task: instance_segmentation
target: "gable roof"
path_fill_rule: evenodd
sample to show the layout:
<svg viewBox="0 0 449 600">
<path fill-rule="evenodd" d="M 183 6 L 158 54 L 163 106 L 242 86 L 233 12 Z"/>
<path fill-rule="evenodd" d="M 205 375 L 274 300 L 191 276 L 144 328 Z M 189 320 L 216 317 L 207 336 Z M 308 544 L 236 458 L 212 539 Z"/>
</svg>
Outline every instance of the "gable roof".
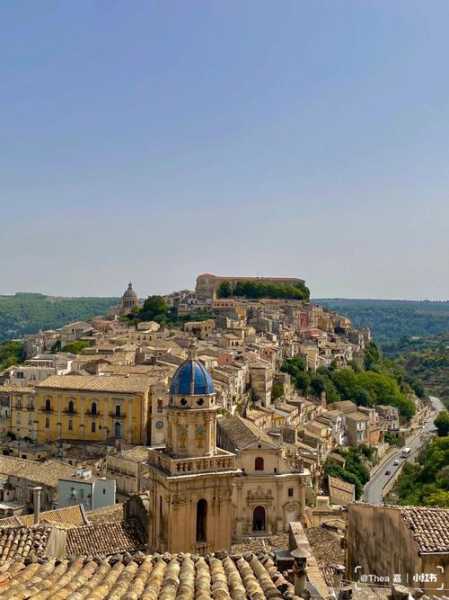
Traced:
<svg viewBox="0 0 449 600">
<path fill-rule="evenodd" d="M 101 522 L 86 526 L 71 529 L 67 532 L 66 553 L 68 557 L 79 556 L 111 555 L 122 552 L 133 552 L 139 550 L 144 546 L 140 537 L 137 526 L 131 522 L 117 521 Z"/>
<path fill-rule="evenodd" d="M 0 474 L 26 479 L 50 487 L 57 487 L 59 478 L 65 478 L 72 477 L 76 467 L 56 461 L 51 460 L 43 462 L 39 462 L 20 458 L 0 455 Z"/>
<path fill-rule="evenodd" d="M 233 450 L 242 450 L 254 447 L 262 443 L 265 447 L 274 448 L 280 447 L 271 437 L 260 429 L 251 421 L 238 416 L 231 416 L 218 419 L 217 426 L 219 430 L 226 438 L 229 443 L 233 446 Z"/>
<path fill-rule="evenodd" d="M 92 524 L 106 522 L 119 521 L 123 521 L 124 517 L 123 505 L 122 503 L 118 503 L 113 505 L 89 511 L 86 514 L 88 521 Z"/>
<path fill-rule="evenodd" d="M 128 376 L 112 375 L 108 376 L 72 375 L 53 375 L 36 385 L 37 388 L 48 388 L 99 392 L 128 393 L 144 392 L 148 390 L 150 383 L 147 377 L 143 375 L 132 375 Z"/>
<path fill-rule="evenodd" d="M 56 524 L 65 527 L 74 527 L 87 524 L 80 505 L 74 505 L 53 510 L 41 512 L 40 515 L 40 524 Z M 0 528 L 3 528 L 13 526 L 20 526 L 31 527 L 34 523 L 34 514 L 28 514 L 26 515 L 21 515 L 0 519 Z"/>
</svg>

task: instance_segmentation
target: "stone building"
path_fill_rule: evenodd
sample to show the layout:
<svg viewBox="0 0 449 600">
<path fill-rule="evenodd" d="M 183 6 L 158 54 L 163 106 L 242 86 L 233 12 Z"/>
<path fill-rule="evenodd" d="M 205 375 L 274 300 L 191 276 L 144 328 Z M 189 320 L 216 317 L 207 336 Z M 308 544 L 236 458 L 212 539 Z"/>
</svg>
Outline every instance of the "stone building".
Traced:
<svg viewBox="0 0 449 600">
<path fill-rule="evenodd" d="M 369 444 L 369 417 L 358 409 L 357 411 L 346 414 L 346 419 L 347 437 L 349 445 L 353 446 L 365 444 Z"/>
<path fill-rule="evenodd" d="M 145 510 L 148 514 L 148 528 L 146 534 L 149 547 L 160 552 L 210 552 L 228 549 L 231 543 L 232 520 L 232 484 L 235 475 L 239 472 L 235 464 L 235 455 L 216 446 L 216 414 L 217 410 L 214 386 L 210 375 L 191 351 L 191 357 L 180 365 L 171 381 L 169 405 L 167 409 L 167 432 L 166 445 L 158 448 L 154 447 L 149 450 L 148 471 L 149 496 L 145 502 L 137 496 L 129 511 L 139 513 Z"/>
<path fill-rule="evenodd" d="M 258 361 L 250 364 L 249 367 L 251 391 L 252 391 L 253 398 L 256 402 L 260 402 L 263 406 L 268 407 L 271 403 L 271 397 L 273 378 L 273 370 L 270 364 L 265 361 Z"/>
<path fill-rule="evenodd" d="M 348 506 L 347 543 L 347 573 L 354 573 L 357 566 L 359 576 L 366 575 L 386 577 L 393 581 L 395 575 L 399 575 L 403 583 L 407 584 L 437 593 L 438 588 L 447 590 L 449 586 L 449 510 L 440 508 L 376 506 L 356 503 Z"/>
<path fill-rule="evenodd" d="M 376 405 L 376 411 L 379 416 L 380 423 L 380 427 L 382 431 L 399 431 L 400 425 L 399 410 L 395 407 L 387 405 Z"/>
<path fill-rule="evenodd" d="M 237 454 L 237 465 L 241 470 L 241 474 L 235 477 L 233 489 L 233 533 L 236 540 L 246 536 L 261 535 L 270 535 L 288 531 L 289 522 L 302 520 L 304 515 L 306 480 L 310 474 L 298 464 L 293 464 L 287 459 L 284 448 L 268 435 L 259 429 L 250 421 L 238 416 L 219 418 L 218 425 L 218 440 L 221 448 Z"/>
<path fill-rule="evenodd" d="M 139 444 L 148 442 L 150 434 L 149 428 L 150 396 L 151 381 L 148 377 L 139 375 L 121 376 L 116 375 L 104 376 L 70 375 L 62 376 L 55 375 L 36 386 L 36 396 L 31 408 L 33 428 L 31 438 L 38 442 L 52 442 L 60 439 L 91 441 L 122 440 L 128 443 Z M 12 410 L 12 418 L 14 423 L 14 404 Z"/>
<path fill-rule="evenodd" d="M 184 323 L 184 331 L 190 333 L 194 335 L 200 339 L 205 339 L 210 336 L 213 332 L 215 328 L 215 321 L 212 319 L 207 319 L 202 321 L 192 321 Z"/>
</svg>

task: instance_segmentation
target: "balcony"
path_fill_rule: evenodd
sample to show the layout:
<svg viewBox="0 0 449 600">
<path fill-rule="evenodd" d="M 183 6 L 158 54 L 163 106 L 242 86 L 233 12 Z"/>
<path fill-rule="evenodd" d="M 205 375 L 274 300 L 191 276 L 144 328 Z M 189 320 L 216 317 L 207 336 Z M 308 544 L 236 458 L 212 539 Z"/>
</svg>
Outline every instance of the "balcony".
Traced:
<svg viewBox="0 0 449 600">
<path fill-rule="evenodd" d="M 69 415 L 74 415 L 78 414 L 76 410 L 73 409 L 73 410 L 67 408 L 62 410 L 63 413 Z"/>
<path fill-rule="evenodd" d="M 162 470 L 172 475 L 191 474 L 222 471 L 235 471 L 237 468 L 235 462 L 235 456 L 224 450 L 218 449 L 216 455 L 208 457 L 174 458 L 165 453 L 163 448 L 150 448 L 148 462 Z"/>
<path fill-rule="evenodd" d="M 96 418 L 94 417 L 100 417 L 101 415 L 101 413 L 99 411 L 95 412 L 93 412 L 89 410 L 88 410 L 84 412 L 85 416 Z"/>
<path fill-rule="evenodd" d="M 54 411 L 55 410 L 50 407 L 42 407 L 40 410 L 45 413 L 50 414 L 54 412 Z"/>
<path fill-rule="evenodd" d="M 31 412 L 35 410 L 35 406 L 33 405 L 28 405 L 26 408 L 26 410 Z"/>
<path fill-rule="evenodd" d="M 109 411 L 109 416 L 114 419 L 125 419 L 126 417 L 126 413 L 122 413 L 121 411 L 118 415 L 116 412 L 111 411 L 110 413 Z"/>
</svg>

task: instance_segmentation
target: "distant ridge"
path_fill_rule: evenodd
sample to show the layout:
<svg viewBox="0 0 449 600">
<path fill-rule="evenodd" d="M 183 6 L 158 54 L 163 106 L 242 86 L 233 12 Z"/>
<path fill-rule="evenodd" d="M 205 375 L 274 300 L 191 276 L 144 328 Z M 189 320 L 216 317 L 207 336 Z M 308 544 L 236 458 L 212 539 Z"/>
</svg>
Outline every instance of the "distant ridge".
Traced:
<svg viewBox="0 0 449 600">
<path fill-rule="evenodd" d="M 437 335 L 442 333 L 449 332 L 449 300 L 407 300 L 373 299 L 317 298 L 312 301 L 347 316 L 351 319 L 355 327 L 368 327 L 372 330 L 375 340 L 381 345 L 385 347 L 405 337 Z"/>
<path fill-rule="evenodd" d="M 98 315 L 103 315 L 113 306 L 118 303 L 119 299 L 111 297 L 72 297 L 50 296 L 40 293 L 18 292 L 10 295 L 0 295 L 0 341 L 22 337 L 28 334 L 36 333 L 41 329 L 53 329 L 58 328 L 69 322 L 79 320 L 85 320 Z"/>
</svg>

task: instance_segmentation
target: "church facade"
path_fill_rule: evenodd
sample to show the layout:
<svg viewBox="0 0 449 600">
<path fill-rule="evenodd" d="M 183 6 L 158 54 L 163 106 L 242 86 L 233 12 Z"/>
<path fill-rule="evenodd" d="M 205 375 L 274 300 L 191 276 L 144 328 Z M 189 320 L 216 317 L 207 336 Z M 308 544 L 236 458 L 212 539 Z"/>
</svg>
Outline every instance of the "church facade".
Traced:
<svg viewBox="0 0 449 600">
<path fill-rule="evenodd" d="M 174 553 L 179 552 L 202 553 L 230 549 L 232 533 L 232 506 L 233 480 L 240 471 L 236 466 L 235 454 L 217 447 L 217 411 L 213 382 L 208 372 L 192 353 L 190 358 L 179 367 L 172 379 L 169 404 L 167 411 L 167 431 L 166 446 L 149 449 L 148 471 L 149 475 L 149 492 L 145 499 L 141 497 L 135 498 L 136 505 L 133 510 L 146 510 L 148 525 L 146 535 L 149 548 L 153 551 Z M 139 508 L 138 502 L 146 505 Z"/>
</svg>

